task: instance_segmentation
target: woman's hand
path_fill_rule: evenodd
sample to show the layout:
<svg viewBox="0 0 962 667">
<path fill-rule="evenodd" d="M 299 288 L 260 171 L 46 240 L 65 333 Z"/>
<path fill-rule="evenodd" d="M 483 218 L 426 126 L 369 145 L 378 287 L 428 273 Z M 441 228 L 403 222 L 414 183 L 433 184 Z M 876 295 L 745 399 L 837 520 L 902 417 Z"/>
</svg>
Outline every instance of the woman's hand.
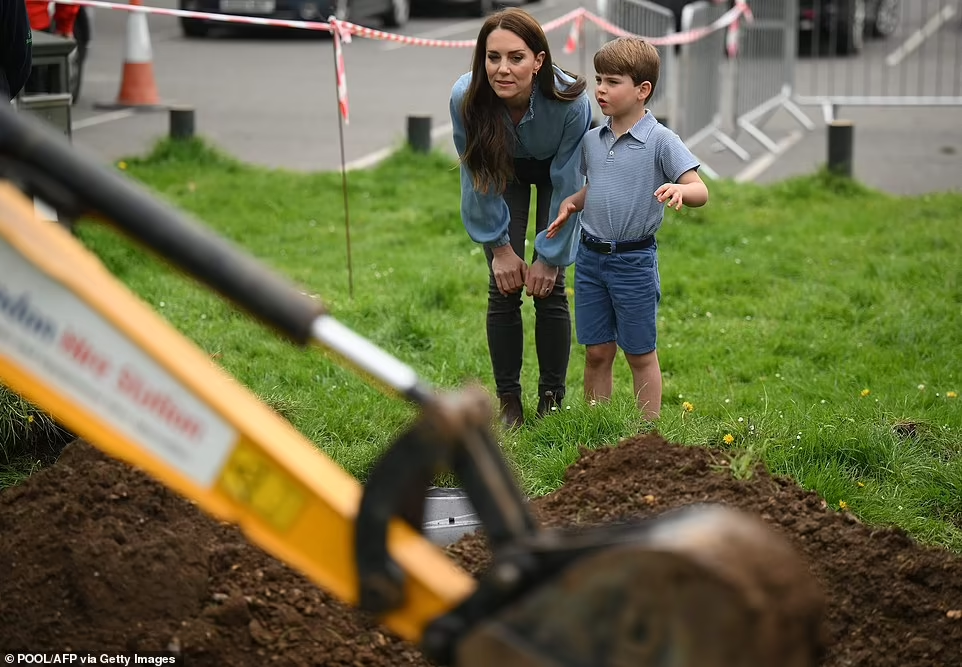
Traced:
<svg viewBox="0 0 962 667">
<path fill-rule="evenodd" d="M 527 295 L 536 298 L 546 298 L 552 293 L 558 276 L 559 268 L 546 265 L 541 259 L 534 261 L 527 274 L 526 284 L 527 288 Z"/>
<path fill-rule="evenodd" d="M 499 291 L 505 296 L 518 291 L 524 286 L 527 270 L 526 263 L 515 253 L 509 244 L 493 249 L 492 271 Z"/>
</svg>

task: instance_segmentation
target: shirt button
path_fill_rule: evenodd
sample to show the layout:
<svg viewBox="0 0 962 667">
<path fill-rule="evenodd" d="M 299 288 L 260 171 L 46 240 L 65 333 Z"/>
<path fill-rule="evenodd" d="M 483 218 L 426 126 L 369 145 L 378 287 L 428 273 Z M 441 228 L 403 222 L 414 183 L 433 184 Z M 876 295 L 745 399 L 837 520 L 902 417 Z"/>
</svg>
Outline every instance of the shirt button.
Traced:
<svg viewBox="0 0 962 667">
<path fill-rule="evenodd" d="M 613 156 L 614 155 L 614 151 L 613 150 L 609 152 L 610 153 L 608 154 Z"/>
</svg>

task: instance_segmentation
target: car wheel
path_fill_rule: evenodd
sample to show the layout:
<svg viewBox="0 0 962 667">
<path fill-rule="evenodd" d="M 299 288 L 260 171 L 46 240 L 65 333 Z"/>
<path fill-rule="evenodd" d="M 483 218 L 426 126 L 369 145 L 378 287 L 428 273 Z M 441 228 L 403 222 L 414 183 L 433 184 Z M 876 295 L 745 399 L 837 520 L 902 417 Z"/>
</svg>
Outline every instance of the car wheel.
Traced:
<svg viewBox="0 0 962 667">
<path fill-rule="evenodd" d="M 181 18 L 180 21 L 182 32 L 186 37 L 195 38 L 200 38 L 207 37 L 209 33 L 209 27 L 204 21 L 197 19 Z"/>
<path fill-rule="evenodd" d="M 209 26 L 204 20 L 181 17 L 179 21 L 183 35 L 190 38 L 202 38 L 207 36 L 209 32 Z M 184 0 L 178 1 L 178 8 L 183 11 L 190 11 L 194 7 L 186 7 Z"/>
<path fill-rule="evenodd" d="M 479 17 L 486 17 L 494 11 L 495 7 L 495 0 L 475 0 L 472 4 L 472 15 Z"/>
<path fill-rule="evenodd" d="M 334 11 L 334 15 L 337 20 L 344 22 L 352 22 L 351 16 L 352 16 L 351 8 L 348 0 L 337 0 L 333 3 Z"/>
<path fill-rule="evenodd" d="M 390 8 L 383 17 L 384 24 L 388 27 L 395 28 L 402 26 L 407 23 L 410 15 L 410 0 L 390 0 Z"/>
<path fill-rule="evenodd" d="M 843 11 L 839 12 L 838 39 L 838 54 L 843 55 L 853 55 L 859 53 L 863 48 L 866 22 L 866 15 L 865 0 L 847 0 L 841 4 Z"/>
<path fill-rule="evenodd" d="M 901 0 L 880 0 L 875 19 L 872 25 L 872 34 L 877 37 L 886 38 L 892 35 L 895 31 L 900 23 L 901 17 L 902 4 Z"/>
</svg>

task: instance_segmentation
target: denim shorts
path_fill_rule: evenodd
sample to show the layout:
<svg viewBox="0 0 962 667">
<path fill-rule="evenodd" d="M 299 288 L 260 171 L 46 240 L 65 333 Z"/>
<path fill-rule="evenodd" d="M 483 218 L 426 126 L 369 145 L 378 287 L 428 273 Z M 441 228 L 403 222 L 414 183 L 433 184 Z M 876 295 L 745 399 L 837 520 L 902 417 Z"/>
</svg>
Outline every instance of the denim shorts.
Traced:
<svg viewBox="0 0 962 667">
<path fill-rule="evenodd" d="M 578 250 L 575 272 L 575 311 L 577 340 L 579 344 L 587 346 L 616 342 L 627 354 L 640 355 L 656 350 L 657 334 L 656 329 L 657 311 L 661 296 L 660 276 L 658 271 L 657 244 L 642 250 L 611 254 L 603 254 L 588 249 L 582 244 Z"/>
</svg>

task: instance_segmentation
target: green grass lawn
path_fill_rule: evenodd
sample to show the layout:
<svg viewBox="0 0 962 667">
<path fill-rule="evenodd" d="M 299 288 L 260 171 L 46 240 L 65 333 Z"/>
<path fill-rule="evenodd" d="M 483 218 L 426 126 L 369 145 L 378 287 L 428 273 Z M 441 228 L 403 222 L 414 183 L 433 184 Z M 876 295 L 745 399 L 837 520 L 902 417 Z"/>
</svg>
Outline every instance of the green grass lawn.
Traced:
<svg viewBox="0 0 962 667">
<path fill-rule="evenodd" d="M 962 236 L 962 195 L 903 198 L 885 195 L 818 173 L 771 187 L 711 182 L 712 200 L 706 209 L 669 212 L 659 239 L 664 299 L 660 313 L 660 355 L 665 381 L 664 410 L 657 430 L 673 442 L 714 447 L 732 458 L 736 474 L 761 457 L 775 473 L 789 474 L 837 507 L 843 503 L 868 522 L 896 522 L 922 540 L 962 551 L 962 367 Z M 193 214 L 323 300 L 339 320 L 409 364 L 440 389 L 477 379 L 493 390 L 485 337 L 486 268 L 483 254 L 465 235 L 459 217 L 458 171 L 449 156 L 401 153 L 373 170 L 348 174 L 353 295 L 349 292 L 343 194 L 340 173 L 299 174 L 247 167 L 198 143 L 160 145 L 151 156 L 119 165 L 130 175 Z M 413 414 L 411 407 L 381 393 L 314 350 L 296 349 L 108 229 L 86 224 L 78 234 L 112 272 L 253 391 L 283 412 L 305 435 L 359 479 Z M 526 493 L 537 496 L 557 488 L 581 446 L 608 445 L 647 428 L 634 411 L 628 368 L 620 357 L 616 367 L 616 393 L 611 404 L 590 408 L 581 398 L 583 348 L 573 347 L 564 409 L 505 438 L 502 444 Z M 527 409 L 533 413 L 537 375 L 531 305 L 525 304 L 528 333 L 524 379 Z"/>
</svg>

